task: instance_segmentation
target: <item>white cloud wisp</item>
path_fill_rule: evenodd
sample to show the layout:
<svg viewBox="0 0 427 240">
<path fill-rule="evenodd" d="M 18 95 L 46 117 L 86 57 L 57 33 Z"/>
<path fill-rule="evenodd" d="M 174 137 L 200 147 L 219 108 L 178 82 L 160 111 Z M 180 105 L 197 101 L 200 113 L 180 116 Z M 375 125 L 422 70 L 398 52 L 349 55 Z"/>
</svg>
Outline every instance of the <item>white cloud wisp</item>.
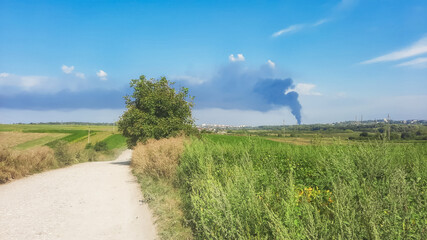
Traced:
<svg viewBox="0 0 427 240">
<path fill-rule="evenodd" d="M 272 34 L 272 37 L 276 37 L 280 36 L 284 34 L 289 34 L 300 30 L 305 26 L 302 24 L 295 24 L 297 25 L 292 25 L 286 28 L 280 30 Z"/>
<path fill-rule="evenodd" d="M 392 52 L 363 62 L 360 63 L 363 64 L 368 64 L 384 62 L 393 61 L 399 60 L 412 57 L 426 53 L 427 53 L 427 36 L 425 36 L 410 46 L 397 51 Z"/>
<path fill-rule="evenodd" d="M 423 68 L 427 67 L 427 57 L 421 57 L 405 62 L 401 63 L 395 66 L 401 67 L 410 66 L 410 67 Z"/>
<path fill-rule="evenodd" d="M 306 83 L 299 83 L 297 84 L 296 84 L 295 88 L 287 90 L 285 93 L 286 94 L 293 91 L 293 92 L 297 92 L 300 95 L 305 95 L 310 96 L 308 95 L 315 96 L 321 96 L 322 94 L 318 92 L 313 91 L 316 86 L 317 85 Z"/>
</svg>

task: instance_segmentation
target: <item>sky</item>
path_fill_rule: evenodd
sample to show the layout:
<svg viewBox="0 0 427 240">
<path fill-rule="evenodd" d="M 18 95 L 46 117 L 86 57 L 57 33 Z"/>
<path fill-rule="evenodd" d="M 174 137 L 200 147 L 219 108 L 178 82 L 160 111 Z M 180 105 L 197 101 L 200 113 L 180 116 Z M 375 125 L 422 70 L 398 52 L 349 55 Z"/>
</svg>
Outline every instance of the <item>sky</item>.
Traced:
<svg viewBox="0 0 427 240">
<path fill-rule="evenodd" d="M 0 0 L 0 123 L 71 121 L 98 122 L 115 122 L 125 110 L 124 95 L 131 93 L 129 82 L 143 74 L 148 78 L 166 77 L 178 86 L 188 87 L 191 95 L 195 97 L 193 115 L 197 124 L 266 125 L 327 123 L 360 119 L 383 119 L 389 115 L 394 120 L 427 119 L 427 0 L 346 0 L 256 1 L 248 0 L 220 1 L 124 1 Z"/>
</svg>

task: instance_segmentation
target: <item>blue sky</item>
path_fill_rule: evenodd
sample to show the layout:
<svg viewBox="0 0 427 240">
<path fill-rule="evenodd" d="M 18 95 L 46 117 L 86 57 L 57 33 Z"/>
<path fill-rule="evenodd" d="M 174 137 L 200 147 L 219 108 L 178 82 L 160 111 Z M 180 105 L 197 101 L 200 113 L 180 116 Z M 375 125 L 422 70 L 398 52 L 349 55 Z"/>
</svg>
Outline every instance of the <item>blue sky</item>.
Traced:
<svg viewBox="0 0 427 240">
<path fill-rule="evenodd" d="M 393 0 L 265 1 L 24 1 L 0 0 L 0 123 L 54 121 L 83 121 L 106 122 L 116 121 L 125 108 L 121 97 L 127 93 L 129 80 L 143 75 L 156 78 L 163 76 L 189 88 L 196 104 L 193 114 L 198 123 L 215 123 L 241 125 L 281 124 L 284 118 L 287 124 L 297 124 L 295 111 L 301 112 L 301 123 L 322 123 L 351 120 L 360 115 L 365 119 L 380 119 L 389 115 L 394 119 L 427 119 L 427 2 L 422 0 L 402 1 Z"/>
</svg>

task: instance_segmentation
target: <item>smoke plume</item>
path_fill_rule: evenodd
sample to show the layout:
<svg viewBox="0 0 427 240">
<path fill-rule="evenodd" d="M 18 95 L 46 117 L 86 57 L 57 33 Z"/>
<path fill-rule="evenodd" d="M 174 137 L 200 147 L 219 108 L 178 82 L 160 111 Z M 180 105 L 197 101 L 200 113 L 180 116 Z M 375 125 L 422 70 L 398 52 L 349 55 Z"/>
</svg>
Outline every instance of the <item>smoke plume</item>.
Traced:
<svg viewBox="0 0 427 240">
<path fill-rule="evenodd" d="M 274 69 L 267 64 L 263 65 L 258 69 L 251 69 L 247 68 L 241 63 L 233 62 L 219 69 L 215 75 L 208 81 L 201 83 L 194 84 L 187 82 L 182 84 L 189 87 L 191 95 L 195 96 L 195 109 L 217 108 L 226 109 L 253 110 L 264 112 L 284 107 L 288 107 L 300 125 L 301 122 L 301 105 L 298 99 L 298 93 L 291 90 L 295 87 L 291 78 L 282 79 L 278 78 L 273 78 L 273 73 Z"/>
</svg>

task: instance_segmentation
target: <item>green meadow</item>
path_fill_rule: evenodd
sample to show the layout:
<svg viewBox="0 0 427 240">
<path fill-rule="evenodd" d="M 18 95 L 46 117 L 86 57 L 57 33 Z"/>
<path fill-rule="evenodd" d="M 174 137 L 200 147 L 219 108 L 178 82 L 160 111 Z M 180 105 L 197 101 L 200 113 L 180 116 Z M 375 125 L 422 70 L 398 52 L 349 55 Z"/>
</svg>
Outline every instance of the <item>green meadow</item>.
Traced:
<svg viewBox="0 0 427 240">
<path fill-rule="evenodd" d="M 193 139 L 185 148 L 178 167 L 178 181 L 186 220 L 196 239 L 427 239 L 427 146 L 425 142 L 400 144 L 377 141 L 358 142 L 354 144 L 322 144 L 298 145 L 271 141 L 260 137 L 213 135 L 204 135 L 199 139 Z"/>
<path fill-rule="evenodd" d="M 46 146 L 53 147 L 59 141 L 64 141 L 68 143 L 87 143 L 90 129 L 90 136 L 94 141 L 90 142 L 94 144 L 99 141 L 106 142 L 109 150 L 125 147 L 125 141 L 126 141 L 122 135 L 114 130 L 113 126 L 105 125 L 67 125 L 51 124 L 53 125 L 45 124 L 0 124 L 0 132 L 11 132 L 28 133 L 29 137 L 33 133 L 45 133 L 48 135 L 42 137 L 23 142 L 13 147 L 15 150 L 23 150 L 39 146 Z M 98 135 L 102 137 L 94 137 Z"/>
</svg>

